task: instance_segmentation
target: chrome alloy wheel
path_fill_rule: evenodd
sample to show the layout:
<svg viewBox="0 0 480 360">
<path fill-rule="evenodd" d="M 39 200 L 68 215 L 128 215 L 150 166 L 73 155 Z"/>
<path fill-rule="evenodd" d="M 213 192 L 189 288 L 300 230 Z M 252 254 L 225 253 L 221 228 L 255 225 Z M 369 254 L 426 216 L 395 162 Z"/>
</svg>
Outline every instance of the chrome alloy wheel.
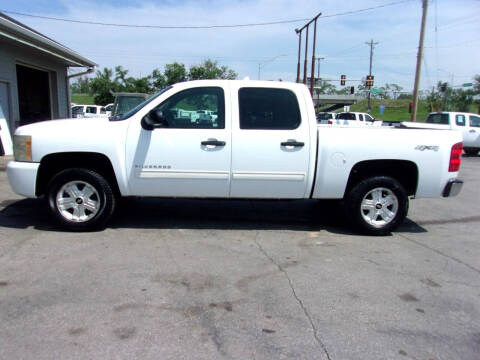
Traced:
<svg viewBox="0 0 480 360">
<path fill-rule="evenodd" d="M 84 222 L 90 220 L 96 215 L 100 208 L 100 197 L 96 189 L 91 185 L 83 181 L 71 181 L 61 187 L 56 196 L 56 205 L 59 212 L 65 219 L 74 222 Z"/>
<path fill-rule="evenodd" d="M 360 212 L 364 220 L 371 225 L 378 228 L 385 226 L 393 220 L 397 214 L 399 207 L 397 196 L 388 188 L 379 187 L 373 189 L 366 194 L 362 200 Z"/>
</svg>

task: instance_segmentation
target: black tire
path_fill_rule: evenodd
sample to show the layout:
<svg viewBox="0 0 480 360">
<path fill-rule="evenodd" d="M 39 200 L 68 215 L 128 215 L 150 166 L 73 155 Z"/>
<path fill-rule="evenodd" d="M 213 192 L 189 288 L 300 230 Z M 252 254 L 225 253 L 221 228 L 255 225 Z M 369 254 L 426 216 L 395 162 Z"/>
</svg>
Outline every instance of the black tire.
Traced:
<svg viewBox="0 0 480 360">
<path fill-rule="evenodd" d="M 354 228 L 362 233 L 370 235 L 384 235 L 388 234 L 399 226 L 403 222 L 406 217 L 408 212 L 409 202 L 407 193 L 403 186 L 395 179 L 387 176 L 375 176 L 361 181 L 350 189 L 345 198 L 345 207 L 347 219 Z M 377 190 L 377 194 L 381 194 L 381 200 L 376 202 L 369 193 L 374 190 Z M 362 203 L 364 199 L 368 201 L 371 199 L 372 209 L 362 209 Z M 392 218 L 387 221 L 381 215 L 387 210 L 394 214 Z M 396 205 L 386 205 L 392 199 L 396 199 Z M 377 216 L 377 211 L 382 214 Z M 387 199 L 386 194 L 391 196 Z M 383 206 L 380 202 L 384 202 Z M 392 211 L 396 207 L 396 211 Z M 366 219 L 369 218 L 371 222 Z"/>
<path fill-rule="evenodd" d="M 52 178 L 47 189 L 46 198 L 51 214 L 61 228 L 72 231 L 90 231 L 103 229 L 113 213 L 116 205 L 116 198 L 112 188 L 106 179 L 101 175 L 93 171 L 82 168 L 71 168 L 62 171 Z M 88 185 L 97 192 L 92 195 L 86 200 L 93 200 L 95 205 L 95 212 L 88 210 L 86 205 L 83 206 L 84 219 L 74 220 L 73 208 L 69 209 L 63 209 L 63 214 L 57 203 L 57 194 L 61 197 L 68 195 L 67 199 L 71 197 L 73 202 L 75 202 L 74 206 L 81 206 L 82 202 L 80 198 L 75 199 L 66 191 L 62 191 L 63 195 L 59 194 L 62 188 L 70 183 L 74 184 L 77 190 L 83 190 Z M 69 213 L 70 211 L 72 219 L 68 219 Z"/>
<path fill-rule="evenodd" d="M 464 148 L 464 150 L 465 154 L 469 156 L 473 156 L 478 154 L 479 150 L 478 148 Z"/>
</svg>

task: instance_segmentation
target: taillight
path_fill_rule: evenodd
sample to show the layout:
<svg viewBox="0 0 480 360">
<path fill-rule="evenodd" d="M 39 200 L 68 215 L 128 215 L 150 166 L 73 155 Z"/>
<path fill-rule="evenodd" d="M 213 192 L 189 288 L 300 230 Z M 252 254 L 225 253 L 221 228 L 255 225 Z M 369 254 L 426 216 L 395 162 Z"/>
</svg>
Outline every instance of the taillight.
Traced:
<svg viewBox="0 0 480 360">
<path fill-rule="evenodd" d="M 451 153 L 449 165 L 449 172 L 455 172 L 459 171 L 460 166 L 461 162 L 461 156 L 463 149 L 463 143 L 461 142 L 453 145 L 451 149 Z"/>
<path fill-rule="evenodd" d="M 328 124 L 331 125 L 333 124 L 332 120 L 328 120 Z"/>
</svg>

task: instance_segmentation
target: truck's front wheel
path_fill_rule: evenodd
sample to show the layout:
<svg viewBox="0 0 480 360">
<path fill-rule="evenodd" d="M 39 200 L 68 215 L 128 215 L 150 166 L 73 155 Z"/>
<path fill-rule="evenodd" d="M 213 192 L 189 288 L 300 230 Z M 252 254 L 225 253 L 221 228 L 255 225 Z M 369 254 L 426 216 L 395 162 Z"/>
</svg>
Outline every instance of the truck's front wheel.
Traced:
<svg viewBox="0 0 480 360">
<path fill-rule="evenodd" d="M 384 176 L 377 176 L 363 180 L 353 187 L 348 193 L 345 199 L 345 208 L 348 221 L 359 230 L 364 233 L 372 235 L 384 235 L 389 233 L 401 224 L 404 220 L 408 212 L 408 196 L 403 186 L 396 180 L 390 177 Z"/>
<path fill-rule="evenodd" d="M 64 170 L 53 177 L 48 186 L 47 197 L 48 204 L 52 214 L 55 219 L 60 226 L 66 229 L 76 231 L 85 231 L 94 230 L 102 228 L 112 215 L 115 207 L 115 196 L 111 187 L 105 178 L 101 175 L 91 170 L 80 168 L 72 168 Z"/>
</svg>

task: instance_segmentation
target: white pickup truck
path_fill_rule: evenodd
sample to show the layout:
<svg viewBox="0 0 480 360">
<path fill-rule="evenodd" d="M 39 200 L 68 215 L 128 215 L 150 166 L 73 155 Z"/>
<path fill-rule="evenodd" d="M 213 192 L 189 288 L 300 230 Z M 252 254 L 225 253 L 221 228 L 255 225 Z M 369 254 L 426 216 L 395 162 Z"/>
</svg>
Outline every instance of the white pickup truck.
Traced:
<svg viewBox="0 0 480 360">
<path fill-rule="evenodd" d="M 460 131 L 462 133 L 463 139 L 464 152 L 468 155 L 476 155 L 480 150 L 480 115 L 478 114 L 459 112 L 434 112 L 429 114 L 425 122 L 402 122 L 401 126 L 412 128 L 438 129 L 443 130 L 448 129 Z"/>
<path fill-rule="evenodd" d="M 376 120 L 367 113 L 357 112 L 340 112 L 342 113 L 337 113 L 333 119 L 325 119 L 327 120 L 322 119 L 319 124 L 324 124 L 342 126 L 381 126 L 383 121 Z"/>
<path fill-rule="evenodd" d="M 461 134 L 454 131 L 417 130 L 365 127 L 317 127 L 312 99 L 306 86 L 296 83 L 253 81 L 204 80 L 180 83 L 166 88 L 127 113 L 107 119 L 72 119 L 43 122 L 17 128 L 14 138 L 15 161 L 9 162 L 7 170 L 10 183 L 16 193 L 29 197 L 45 196 L 51 213 L 62 227 L 72 230 L 89 230 L 103 227 L 111 216 L 120 196 L 184 197 L 191 198 L 309 199 L 343 199 L 348 220 L 364 233 L 385 234 L 396 228 L 407 216 L 409 197 L 424 197 L 455 196 L 464 183 L 457 179 L 462 148 Z"/>
</svg>

